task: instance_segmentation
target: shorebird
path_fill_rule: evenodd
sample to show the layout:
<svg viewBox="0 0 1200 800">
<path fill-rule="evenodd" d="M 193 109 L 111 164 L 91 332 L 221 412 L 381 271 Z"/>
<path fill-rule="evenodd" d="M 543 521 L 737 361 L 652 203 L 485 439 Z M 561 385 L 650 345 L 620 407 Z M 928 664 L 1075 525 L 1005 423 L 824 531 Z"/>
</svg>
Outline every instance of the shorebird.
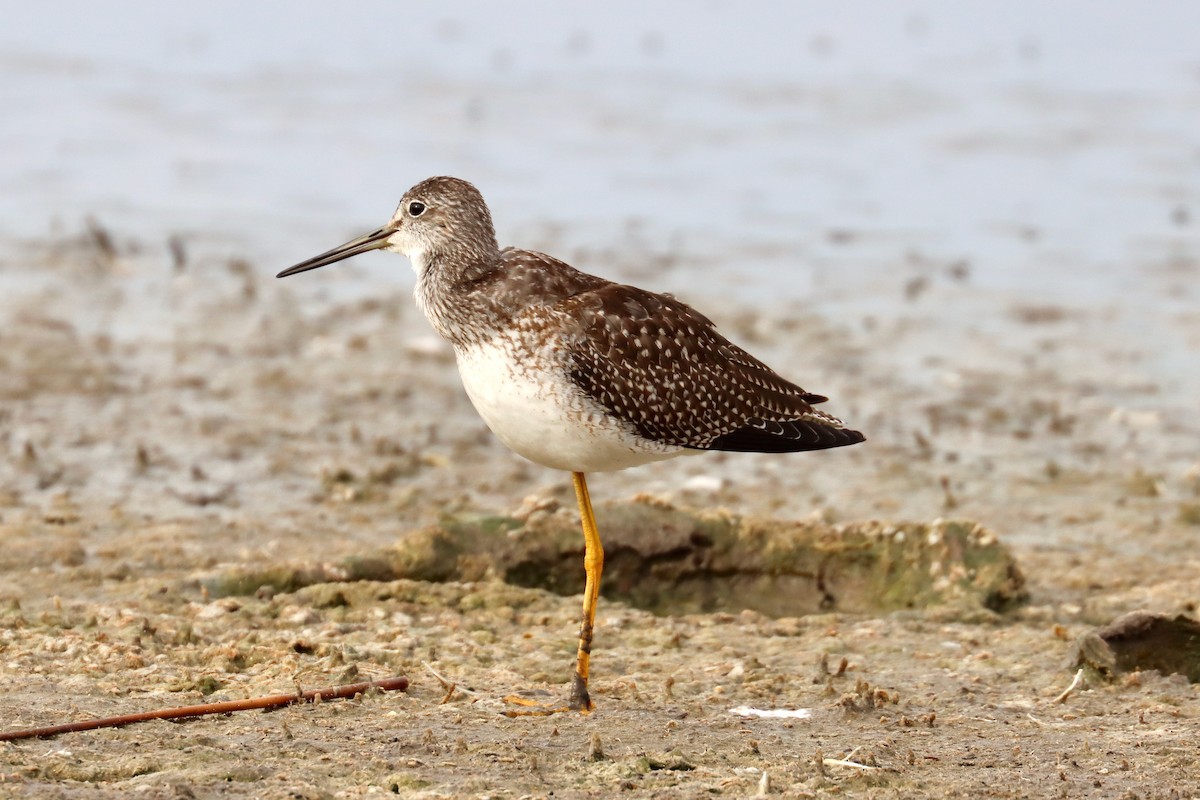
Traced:
<svg viewBox="0 0 1200 800">
<path fill-rule="evenodd" d="M 828 398 L 803 390 L 721 335 L 707 317 L 669 294 L 659 294 L 587 274 L 543 253 L 498 246 L 490 211 L 476 187 L 460 178 L 432 177 L 406 191 L 391 219 L 382 227 L 278 273 L 281 278 L 322 267 L 371 250 L 388 250 L 408 256 L 416 274 L 415 301 L 438 333 L 452 344 L 466 394 L 489 428 L 510 449 L 535 463 L 571 473 L 584 537 L 585 588 L 576 662 L 567 705 L 535 713 L 593 710 L 588 688 L 594 622 L 604 556 L 585 477 L 586 473 L 617 470 L 705 450 L 775 453 L 825 449 L 861 443 L 865 437 L 815 406 Z"/>
</svg>

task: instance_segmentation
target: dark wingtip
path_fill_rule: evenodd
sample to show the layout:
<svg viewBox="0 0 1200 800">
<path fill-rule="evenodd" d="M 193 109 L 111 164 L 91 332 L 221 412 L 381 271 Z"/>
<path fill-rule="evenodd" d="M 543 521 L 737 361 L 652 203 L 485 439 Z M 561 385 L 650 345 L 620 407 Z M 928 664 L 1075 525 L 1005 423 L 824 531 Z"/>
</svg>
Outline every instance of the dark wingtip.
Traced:
<svg viewBox="0 0 1200 800">
<path fill-rule="evenodd" d="M 804 420 L 784 422 L 757 422 L 718 437 L 703 449 L 739 452 L 781 453 L 828 449 L 859 444 L 867 439 L 860 431 Z"/>
</svg>

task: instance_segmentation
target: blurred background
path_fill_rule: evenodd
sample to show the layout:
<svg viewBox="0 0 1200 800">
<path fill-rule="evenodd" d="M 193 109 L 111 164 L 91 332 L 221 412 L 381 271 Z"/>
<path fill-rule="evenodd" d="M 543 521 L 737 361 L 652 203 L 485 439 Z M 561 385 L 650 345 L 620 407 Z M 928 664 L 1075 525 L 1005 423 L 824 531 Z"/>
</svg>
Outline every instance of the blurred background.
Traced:
<svg viewBox="0 0 1200 800">
<path fill-rule="evenodd" d="M 873 437 L 862 464 L 932 462 L 918 489 L 854 512 L 853 480 L 814 491 L 848 513 L 936 513 L 946 501 L 940 476 L 969 504 L 972 485 L 1011 461 L 1021 475 L 1066 463 L 1090 469 L 1138 456 L 1177 480 L 1194 464 L 1200 332 L 1196 309 L 1200 181 L 1200 5 L 1181 1 L 1134 7 L 1122 2 L 617 3 L 591 9 L 548 3 L 53 3 L 10 7 L 0 34 L 0 186 L 0 343 L 8 337 L 9 400 L 37 401 L 5 435 L 13 460 L 53 450 L 52 439 L 112 415 L 101 435 L 196 393 L 211 415 L 255 427 L 269 413 L 291 414 L 297 438 L 321 429 L 350 448 L 355 401 L 319 385 L 286 384 L 285 408 L 226 386 L 224 395 L 196 388 L 266 368 L 253 357 L 279 358 L 269 369 L 314 371 L 355 357 L 378 407 L 401 416 L 378 425 L 417 437 L 414 414 L 465 408 L 447 354 L 410 307 L 411 273 L 402 257 L 373 253 L 337 268 L 277 283 L 274 272 L 384 222 L 404 189 L 433 173 L 473 180 L 491 204 L 502 243 L 546 250 L 592 272 L 683 296 L 801 385 L 835 397 L 831 408 Z M 159 386 L 162 403 L 144 410 L 131 398 L 50 406 L 73 388 L 31 376 L 49 344 L 12 349 L 22 329 L 94 352 L 123 390 Z M 247 487 L 270 484 L 262 472 L 161 431 L 143 444 L 133 430 L 94 459 L 146 457 L 185 469 L 206 454 L 225 466 L 197 466 L 198 474 Z M 9 466 L 8 483 L 33 498 L 72 484 L 70 468 L 53 480 Z M 135 481 L 94 476 L 75 480 L 129 498 Z M 521 473 L 489 503 L 536 485 L 544 473 Z M 650 486 L 674 487 L 678 467 L 649 467 Z M 323 446 L 294 467 L 311 481 Z M 808 495 L 776 500 L 794 514 L 810 508 Z M 774 462 L 731 459 L 738 469 L 772 471 Z M 488 441 L 477 420 L 469 422 L 471 441 Z M 444 397 L 420 386 L 442 380 Z M 190 372 L 181 363 L 211 353 Z"/>
<path fill-rule="evenodd" d="M 152 243 L 168 232 L 232 247 L 270 272 L 345 234 L 386 219 L 403 189 L 430 174 L 450 173 L 476 181 L 490 201 L 505 243 L 556 235 L 566 248 L 639 246 L 669 255 L 698 279 L 749 292 L 805 294 L 817 283 L 835 293 L 902 271 L 906 254 L 966 260 L 980 285 L 1064 300 L 1138 289 L 1129 262 L 1169 258 L 1196 206 L 1199 168 L 1200 10 L 1188 2 L 1156 3 L 1152 13 L 1134 13 L 1120 2 L 966 4 L 927 2 L 821 4 L 623 3 L 570 11 L 549 3 L 423 5 L 364 1 L 336 9 L 324 3 L 201 3 L 179 7 L 69 2 L 9 9 L 0 39 L 4 109 L 0 232 L 6 239 L 44 235 L 89 217 Z"/>
</svg>

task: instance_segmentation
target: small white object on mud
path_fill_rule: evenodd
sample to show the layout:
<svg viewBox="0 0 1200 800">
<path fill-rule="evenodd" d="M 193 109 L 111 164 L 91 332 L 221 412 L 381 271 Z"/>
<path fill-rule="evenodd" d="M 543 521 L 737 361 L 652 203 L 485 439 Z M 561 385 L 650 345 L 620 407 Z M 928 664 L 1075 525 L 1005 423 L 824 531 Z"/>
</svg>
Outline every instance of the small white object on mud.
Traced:
<svg viewBox="0 0 1200 800">
<path fill-rule="evenodd" d="M 805 719 L 811 718 L 813 710 L 809 708 L 791 709 L 762 709 L 746 706 L 739 706 L 730 709 L 730 713 L 745 717 L 770 718 Z"/>
</svg>

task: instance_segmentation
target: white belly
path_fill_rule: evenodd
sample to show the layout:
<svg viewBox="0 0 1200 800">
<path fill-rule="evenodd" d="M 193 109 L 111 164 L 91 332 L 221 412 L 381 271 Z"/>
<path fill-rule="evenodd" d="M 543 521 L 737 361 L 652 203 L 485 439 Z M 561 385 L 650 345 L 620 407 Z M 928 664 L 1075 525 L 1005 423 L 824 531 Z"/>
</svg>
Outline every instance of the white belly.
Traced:
<svg viewBox="0 0 1200 800">
<path fill-rule="evenodd" d="M 514 349 L 508 340 L 501 338 L 455 351 L 464 387 L 475 408 L 492 431 L 508 448 L 538 464 L 565 471 L 590 472 L 622 469 L 668 458 L 691 451 L 642 439 L 633 432 L 632 428 L 608 416 L 600 405 L 584 395 L 566 375 L 564 362 L 548 347 L 531 355 L 523 353 L 519 362 L 513 357 Z M 554 365 L 540 370 L 533 365 Z"/>
</svg>

